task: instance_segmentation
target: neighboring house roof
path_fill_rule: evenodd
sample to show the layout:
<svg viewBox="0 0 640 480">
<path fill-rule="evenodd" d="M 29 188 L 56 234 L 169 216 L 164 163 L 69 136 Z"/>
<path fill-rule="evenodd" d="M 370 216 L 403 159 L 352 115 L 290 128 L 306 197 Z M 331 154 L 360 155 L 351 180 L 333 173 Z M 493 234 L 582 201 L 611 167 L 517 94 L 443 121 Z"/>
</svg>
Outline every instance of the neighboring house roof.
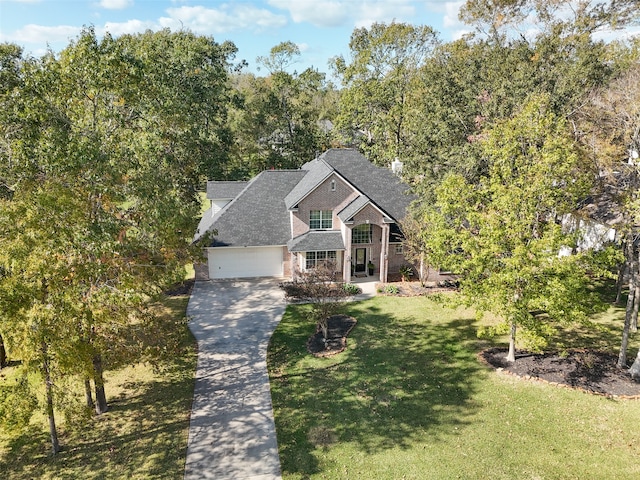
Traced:
<svg viewBox="0 0 640 480">
<path fill-rule="evenodd" d="M 245 181 L 207 181 L 207 199 L 232 199 L 239 195 L 249 182 Z"/>
<path fill-rule="evenodd" d="M 267 170 L 262 172 L 249 182 L 241 194 L 213 217 L 212 223 L 209 227 L 218 231 L 212 246 L 261 246 L 286 245 L 291 236 L 289 212 L 284 202 L 284 198 L 304 176 L 305 172 L 297 170 Z"/>
<path fill-rule="evenodd" d="M 289 241 L 287 244 L 289 251 L 294 252 L 316 251 L 335 250 L 345 250 L 345 248 L 340 231 L 314 231 L 312 230 Z"/>
</svg>

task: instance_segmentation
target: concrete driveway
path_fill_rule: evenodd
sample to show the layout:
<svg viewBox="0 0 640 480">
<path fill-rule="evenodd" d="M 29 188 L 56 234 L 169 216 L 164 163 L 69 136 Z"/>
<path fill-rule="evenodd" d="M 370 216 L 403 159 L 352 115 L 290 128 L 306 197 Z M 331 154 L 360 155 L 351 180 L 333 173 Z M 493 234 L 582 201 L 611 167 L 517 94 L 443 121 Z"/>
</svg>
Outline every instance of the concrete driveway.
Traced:
<svg viewBox="0 0 640 480">
<path fill-rule="evenodd" d="M 188 306 L 189 326 L 199 344 L 197 375 L 190 424 L 185 473 L 185 479 L 254 480 L 281 479 L 281 472 L 266 364 L 266 352 L 269 338 L 282 317 L 286 306 L 277 280 L 271 279 L 196 282 Z"/>
</svg>

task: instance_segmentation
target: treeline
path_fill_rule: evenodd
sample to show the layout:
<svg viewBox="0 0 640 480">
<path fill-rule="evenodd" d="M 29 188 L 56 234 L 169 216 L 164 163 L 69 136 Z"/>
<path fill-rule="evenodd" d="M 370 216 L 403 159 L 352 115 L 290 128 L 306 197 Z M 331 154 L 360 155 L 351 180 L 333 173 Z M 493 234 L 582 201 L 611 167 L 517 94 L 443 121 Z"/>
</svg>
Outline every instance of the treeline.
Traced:
<svg viewBox="0 0 640 480">
<path fill-rule="evenodd" d="M 349 58 L 335 57 L 331 64 L 332 76 L 312 68 L 297 73 L 294 66 L 301 53 L 291 41 L 274 46 L 268 56 L 257 59 L 265 75 L 245 73 L 234 45 L 185 32 L 164 31 L 99 39 L 90 27 L 60 53 L 30 58 L 17 45 L 0 44 L 0 364 L 9 357 L 21 360 L 25 373 L 41 377 L 54 452 L 58 449 L 54 410 L 69 402 L 56 386 L 65 381 L 83 382 L 87 404 L 102 414 L 108 407 L 102 371 L 155 355 L 151 305 L 166 288 L 181 279 L 184 265 L 200 255 L 191 242 L 200 210 L 200 192 L 206 179 L 229 180 L 247 179 L 267 168 L 297 168 L 331 146 L 356 146 L 378 165 L 389 165 L 396 157 L 404 163 L 402 175 L 421 197 L 405 227 L 408 248 L 421 264 L 453 269 L 463 275 L 461 299 L 474 307 L 503 315 L 514 345 L 516 327 L 540 347 L 557 321 L 577 321 L 603 305 L 588 287 L 594 277 L 620 268 L 620 279 L 630 279 L 628 311 L 619 364 L 626 367 L 626 349 L 640 297 L 638 247 L 638 164 L 627 161 L 640 151 L 640 40 L 606 42 L 594 39 L 599 30 L 627 26 L 639 20 L 636 2 L 468 0 L 461 16 L 478 31 L 457 41 L 443 42 L 431 27 L 392 23 L 353 30 Z M 593 205 L 606 200 L 617 216 L 621 242 L 596 254 L 580 249 L 579 234 L 561 227 L 568 214 L 584 215 L 588 197 Z M 11 398 L 38 398 L 21 382 Z M 519 35 L 517 26 L 535 27 L 535 34 Z M 557 257 L 561 249 L 573 250 L 574 256 Z"/>
</svg>

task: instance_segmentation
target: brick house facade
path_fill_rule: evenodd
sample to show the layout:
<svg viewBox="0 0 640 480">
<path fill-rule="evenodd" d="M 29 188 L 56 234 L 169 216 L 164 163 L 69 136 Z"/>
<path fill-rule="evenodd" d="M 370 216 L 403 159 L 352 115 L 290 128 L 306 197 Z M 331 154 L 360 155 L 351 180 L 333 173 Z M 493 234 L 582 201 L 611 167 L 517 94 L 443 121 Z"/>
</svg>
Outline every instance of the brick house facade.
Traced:
<svg viewBox="0 0 640 480">
<path fill-rule="evenodd" d="M 227 278 L 273 276 L 292 278 L 297 272 L 312 268 L 320 262 L 332 261 L 346 282 L 355 277 L 368 277 L 383 282 L 407 263 L 402 251 L 402 239 L 398 223 L 404 216 L 413 197 L 407 193 L 409 187 L 388 169 L 375 166 L 354 149 L 332 149 L 297 170 L 273 170 L 263 172 L 249 182 L 209 182 L 207 192 L 213 206 L 203 217 L 195 239 L 203 238 L 205 233 L 213 234 L 213 240 L 206 245 L 209 278 Z M 372 276 L 368 268 L 371 264 L 374 270 Z"/>
</svg>

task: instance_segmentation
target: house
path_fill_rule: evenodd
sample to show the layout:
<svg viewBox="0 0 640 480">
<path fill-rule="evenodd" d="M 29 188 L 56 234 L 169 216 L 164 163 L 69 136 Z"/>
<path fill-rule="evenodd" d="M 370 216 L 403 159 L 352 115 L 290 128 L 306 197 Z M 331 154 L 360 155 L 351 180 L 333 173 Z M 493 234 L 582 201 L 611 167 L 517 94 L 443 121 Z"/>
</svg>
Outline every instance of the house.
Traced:
<svg viewBox="0 0 640 480">
<path fill-rule="evenodd" d="M 404 217 L 413 198 L 408 192 L 408 187 L 391 170 L 375 166 L 355 149 L 332 149 L 297 170 L 265 170 L 248 182 L 208 182 L 207 195 L 213 204 L 202 218 L 195 239 L 214 237 L 206 246 L 209 279 L 273 276 L 291 278 L 299 271 L 304 271 L 326 261 L 332 261 L 347 283 L 354 277 L 369 277 L 373 280 L 385 282 L 390 274 L 396 273 L 407 261 L 403 254 L 402 236 L 397 223 Z M 368 272 L 372 264 L 373 276 Z"/>
</svg>

